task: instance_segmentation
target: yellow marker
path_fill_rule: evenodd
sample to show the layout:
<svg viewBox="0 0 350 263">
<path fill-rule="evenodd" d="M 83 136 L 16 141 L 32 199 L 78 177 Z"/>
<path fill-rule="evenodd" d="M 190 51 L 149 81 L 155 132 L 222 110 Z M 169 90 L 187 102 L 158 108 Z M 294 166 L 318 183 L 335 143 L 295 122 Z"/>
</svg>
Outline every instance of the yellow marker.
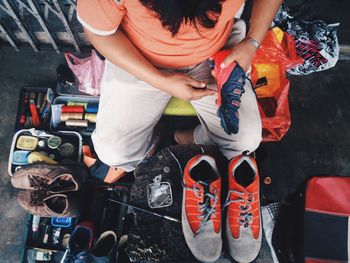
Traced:
<svg viewBox="0 0 350 263">
<path fill-rule="evenodd" d="M 36 149 L 38 144 L 39 139 L 36 137 L 24 135 L 23 135 L 19 137 L 17 141 L 16 146 L 18 149 L 31 151 Z"/>
<path fill-rule="evenodd" d="M 40 162 L 50 164 L 57 164 L 58 162 L 46 156 L 41 153 L 37 152 L 33 152 L 28 155 L 27 160 L 29 164 L 36 163 Z"/>
</svg>

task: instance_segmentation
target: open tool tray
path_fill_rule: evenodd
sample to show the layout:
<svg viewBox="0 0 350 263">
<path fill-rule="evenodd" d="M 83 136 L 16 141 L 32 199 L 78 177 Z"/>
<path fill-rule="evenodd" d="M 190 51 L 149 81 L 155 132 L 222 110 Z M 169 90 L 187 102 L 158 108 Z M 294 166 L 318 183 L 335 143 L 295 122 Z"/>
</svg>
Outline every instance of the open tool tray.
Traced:
<svg viewBox="0 0 350 263">
<path fill-rule="evenodd" d="M 59 163 L 65 160 L 69 160 L 80 161 L 82 153 L 82 138 L 80 134 L 76 132 L 69 131 L 47 132 L 39 130 L 31 129 L 24 129 L 19 131 L 14 135 L 10 151 L 8 166 L 8 172 L 10 176 L 18 169 L 23 166 L 30 164 L 27 163 L 29 155 L 36 151 L 35 156 L 30 156 L 33 158 L 39 155 L 39 157 L 44 155 L 53 160 Z M 18 141 L 21 136 L 27 136 L 31 137 L 38 138 L 38 142 L 36 146 L 31 150 L 25 150 L 26 147 L 22 145 L 21 146 L 17 145 Z M 48 139 L 54 136 L 58 136 L 61 140 L 60 144 L 56 149 L 48 148 Z M 41 141 L 42 146 L 38 145 Z M 69 151 L 69 155 L 68 156 L 67 151 Z"/>
<path fill-rule="evenodd" d="M 36 259 L 46 256 L 47 260 L 44 262 L 60 262 L 65 250 L 65 243 L 68 239 L 75 226 L 82 222 L 89 221 L 94 227 L 94 239 L 96 239 L 105 231 L 112 230 L 116 233 L 119 242 L 121 237 L 127 233 L 126 216 L 128 207 L 116 205 L 108 199 L 118 200 L 127 203 L 129 196 L 129 187 L 118 185 L 99 185 L 94 182 L 89 180 L 84 185 L 80 192 L 84 199 L 84 205 L 81 209 L 81 213 L 78 218 L 72 219 L 72 223 L 70 227 L 57 229 L 58 227 L 52 225 L 51 218 L 40 218 L 40 222 L 38 230 L 34 235 L 32 230 L 33 216 L 29 214 L 26 220 L 26 236 L 24 249 L 22 255 L 21 263 L 43 262 Z M 47 241 L 44 242 L 45 233 L 47 236 Z M 129 261 L 118 260 L 118 262 L 127 262 Z"/>
<path fill-rule="evenodd" d="M 26 236 L 25 245 L 22 257 L 22 263 L 39 262 L 45 261 L 46 262 L 59 262 L 62 257 L 64 253 L 65 247 L 64 247 L 67 243 L 71 233 L 73 230 L 78 220 L 74 218 L 58 218 L 40 217 L 38 228 L 35 232 L 32 229 L 33 220 L 34 216 L 29 214 L 28 215 L 26 221 Z M 62 223 L 63 227 L 53 223 L 58 221 L 59 222 L 69 222 L 69 224 L 63 224 Z M 53 259 L 51 261 L 43 260 L 49 258 Z"/>
<path fill-rule="evenodd" d="M 65 123 L 60 121 L 61 112 L 54 109 L 53 108 L 53 112 L 50 124 L 50 130 L 53 131 L 61 130 L 74 131 L 79 132 L 83 136 L 90 136 L 95 128 L 95 123 L 88 121 L 88 127 L 69 126 L 65 125 Z M 85 96 L 75 96 L 63 95 L 55 98 L 53 104 L 54 105 L 67 105 L 70 101 L 76 104 L 83 103 L 89 105 L 93 105 L 98 107 L 99 101 L 99 97 Z M 85 119 L 87 109 L 86 110 L 86 106 L 82 115 L 82 119 Z M 97 110 L 96 112 L 91 114 L 97 114 Z M 92 113 L 87 113 L 90 114 Z"/>
<path fill-rule="evenodd" d="M 16 131 L 23 129 L 35 128 L 32 122 L 27 120 L 30 118 L 31 120 L 32 116 L 29 105 L 30 101 L 30 94 L 32 93 L 35 95 L 34 100 L 40 120 L 40 124 L 37 128 L 47 130 L 49 126 L 50 118 L 50 105 L 45 102 L 44 98 L 47 93 L 49 88 L 41 87 L 24 87 L 20 89 L 17 114 L 15 128 Z M 40 99 L 38 98 L 40 93 Z"/>
</svg>

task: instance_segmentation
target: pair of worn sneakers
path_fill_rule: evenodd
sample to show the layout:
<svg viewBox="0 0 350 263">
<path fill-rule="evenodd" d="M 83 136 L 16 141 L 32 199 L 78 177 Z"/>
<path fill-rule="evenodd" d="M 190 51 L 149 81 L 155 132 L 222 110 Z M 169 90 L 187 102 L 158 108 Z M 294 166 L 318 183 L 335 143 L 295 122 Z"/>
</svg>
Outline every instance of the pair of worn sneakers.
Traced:
<svg viewBox="0 0 350 263">
<path fill-rule="evenodd" d="M 81 223 L 75 227 L 68 242 L 68 246 L 60 262 L 63 263 L 85 263 L 89 262 L 98 263 L 115 263 L 117 259 L 118 245 L 117 240 L 117 236 L 114 231 L 109 230 L 102 233 L 98 239 L 94 243 L 94 227 L 92 223 L 87 221 Z"/>
<path fill-rule="evenodd" d="M 70 163 L 65 165 L 47 164 L 33 164 L 22 168 L 15 172 L 11 178 L 11 182 L 14 187 L 18 189 L 24 189 L 24 191 L 20 191 L 17 196 L 17 201 L 25 210 L 34 215 L 46 217 L 75 217 L 79 215 L 79 200 L 77 192 L 87 177 L 87 173 L 83 166 L 77 163 Z"/>
<path fill-rule="evenodd" d="M 232 159 L 229 164 L 228 171 L 228 189 L 225 202 L 222 204 L 221 200 L 222 192 L 222 182 L 219 170 L 215 159 L 208 155 L 200 154 L 193 157 L 187 164 L 184 171 L 183 183 L 184 185 L 182 211 L 182 226 L 184 235 L 188 246 L 193 254 L 199 261 L 206 262 L 213 262 L 220 257 L 222 248 L 222 226 L 225 221 L 224 234 L 226 238 L 228 250 L 233 259 L 241 263 L 251 262 L 257 257 L 260 250 L 262 234 L 260 211 L 259 188 L 259 178 L 258 169 L 255 161 L 251 156 L 242 155 Z M 223 213 L 222 206 L 228 210 Z"/>
</svg>

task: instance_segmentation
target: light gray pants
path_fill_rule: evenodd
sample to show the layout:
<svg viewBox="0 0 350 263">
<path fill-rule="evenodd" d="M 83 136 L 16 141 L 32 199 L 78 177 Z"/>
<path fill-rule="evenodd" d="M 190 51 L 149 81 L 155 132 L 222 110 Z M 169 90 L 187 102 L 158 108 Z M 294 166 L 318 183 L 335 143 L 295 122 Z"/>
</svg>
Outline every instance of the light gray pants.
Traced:
<svg viewBox="0 0 350 263">
<path fill-rule="evenodd" d="M 102 84 L 99 110 L 97 116 L 96 128 L 92 135 L 95 150 L 100 160 L 109 165 L 129 171 L 134 170 L 137 164 L 141 162 L 153 145 L 152 137 L 153 129 L 161 117 L 164 110 L 171 97 L 169 94 L 153 87 L 114 65 L 110 62 L 106 61 Z M 196 127 L 194 134 L 195 144 L 217 145 L 223 154 L 229 159 L 241 154 L 245 151 L 253 152 L 259 146 L 261 139 L 261 121 L 255 94 L 250 83 L 246 81 L 239 111 L 239 133 L 228 136 L 220 125 L 220 120 L 216 115 L 218 108 L 215 103 L 216 95 L 205 97 L 199 100 L 190 101 L 197 113 L 201 124 Z M 197 65 L 183 69 L 171 70 L 175 72 L 182 72 L 196 79 L 208 82 L 211 88 L 216 88 L 215 80 L 211 76 L 208 60 Z M 231 47 L 245 37 L 245 28 L 243 22 L 235 23 L 231 36 L 224 47 Z"/>
</svg>

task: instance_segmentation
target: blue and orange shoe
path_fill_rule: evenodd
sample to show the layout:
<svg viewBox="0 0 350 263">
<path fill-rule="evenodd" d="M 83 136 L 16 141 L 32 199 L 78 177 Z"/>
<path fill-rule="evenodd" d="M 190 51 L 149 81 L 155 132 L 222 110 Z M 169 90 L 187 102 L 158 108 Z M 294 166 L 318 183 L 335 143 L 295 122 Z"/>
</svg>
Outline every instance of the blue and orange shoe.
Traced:
<svg viewBox="0 0 350 263">
<path fill-rule="evenodd" d="M 216 80 L 217 80 L 218 93 L 218 97 L 216 103 L 219 107 L 217 114 L 220 119 L 222 127 L 228 135 L 238 133 L 239 129 L 239 110 L 241 101 L 241 97 L 244 92 L 245 79 L 246 79 L 245 73 L 238 63 L 233 63 L 225 68 L 221 68 L 220 66 L 223 61 L 231 52 L 230 50 L 224 50 L 220 51 L 213 56 L 213 61 L 214 63 L 213 68 Z"/>
</svg>

